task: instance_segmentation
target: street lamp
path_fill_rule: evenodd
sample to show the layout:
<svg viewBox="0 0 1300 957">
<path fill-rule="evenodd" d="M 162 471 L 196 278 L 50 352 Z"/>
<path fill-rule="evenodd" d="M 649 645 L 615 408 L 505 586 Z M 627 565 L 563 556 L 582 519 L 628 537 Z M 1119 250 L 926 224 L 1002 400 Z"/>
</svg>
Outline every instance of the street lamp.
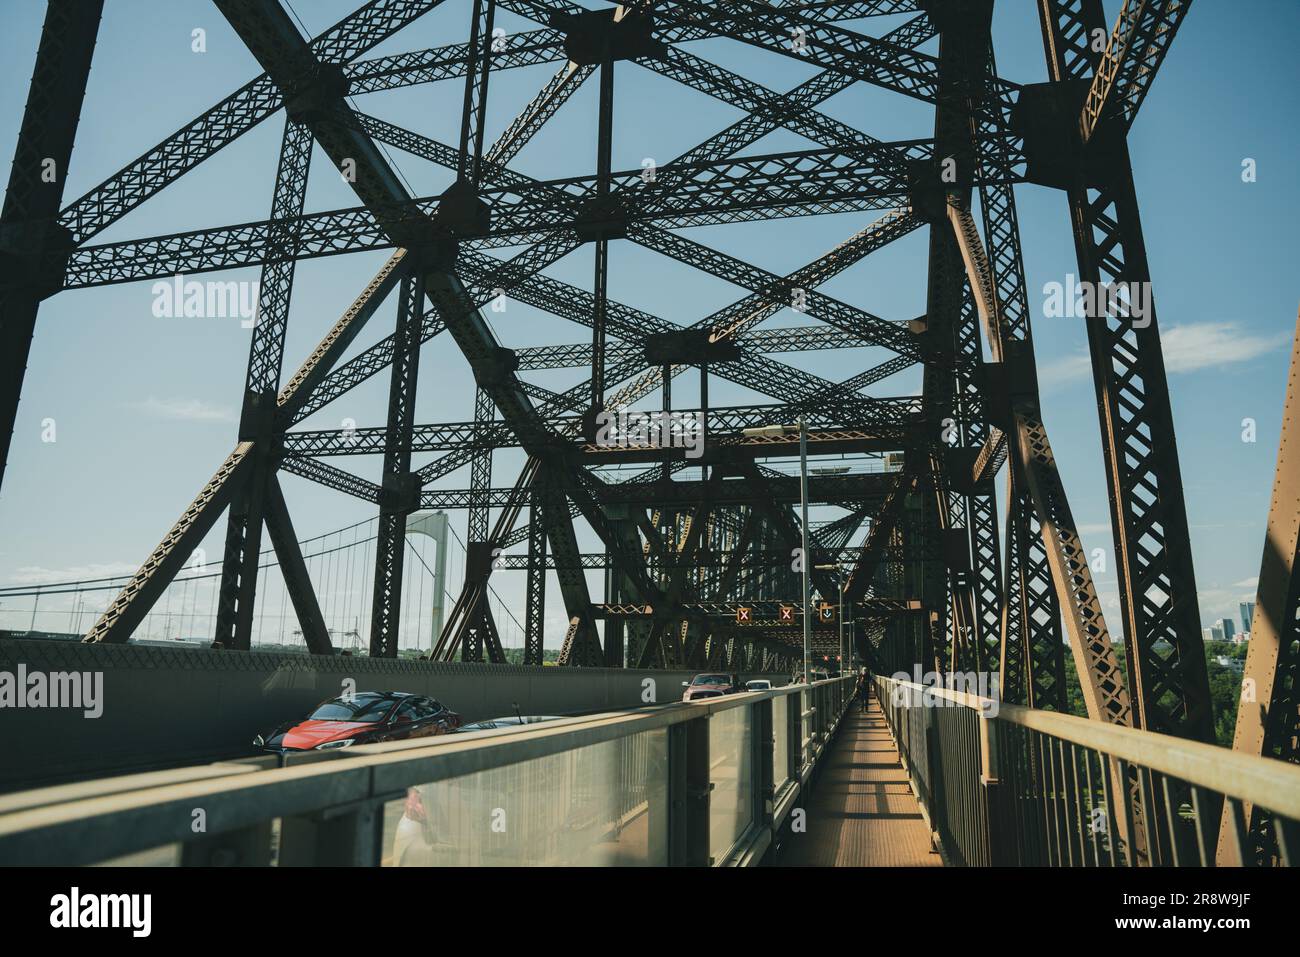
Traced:
<svg viewBox="0 0 1300 957">
<path fill-rule="evenodd" d="M 808 537 L 807 428 L 805 419 L 801 416 L 794 425 L 776 424 L 742 430 L 743 437 L 778 437 L 798 433 L 800 445 L 800 483 L 802 528 L 801 537 L 801 554 L 803 605 L 803 671 L 805 684 L 811 684 L 810 654 L 811 636 L 810 579 Z"/>
<path fill-rule="evenodd" d="M 848 658 L 846 654 L 844 624 L 844 607 L 843 602 L 844 596 L 843 569 L 841 563 L 835 563 L 815 566 L 818 570 L 835 572 L 839 602 L 838 617 L 839 642 L 842 676 L 848 665 Z"/>
</svg>

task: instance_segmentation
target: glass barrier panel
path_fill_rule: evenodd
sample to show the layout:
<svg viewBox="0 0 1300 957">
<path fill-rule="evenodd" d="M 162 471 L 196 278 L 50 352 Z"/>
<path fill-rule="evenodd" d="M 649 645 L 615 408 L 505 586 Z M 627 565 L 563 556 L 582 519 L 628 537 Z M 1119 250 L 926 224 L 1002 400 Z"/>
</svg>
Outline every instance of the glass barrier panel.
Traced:
<svg viewBox="0 0 1300 957">
<path fill-rule="evenodd" d="M 710 795 L 709 848 L 714 861 L 721 861 L 752 822 L 754 806 L 753 776 L 754 766 L 753 711 L 751 707 L 737 707 L 714 714 L 709 720 L 709 749 L 710 781 L 714 785 Z"/>
<path fill-rule="evenodd" d="M 772 722 L 773 736 L 775 740 L 773 748 L 773 779 L 775 792 L 779 793 L 786 782 L 790 780 L 789 767 L 789 756 L 790 734 L 788 711 L 792 701 L 798 700 L 794 695 L 781 695 L 772 700 Z"/>
<path fill-rule="evenodd" d="M 811 761 L 811 737 L 814 730 L 813 722 L 815 715 L 809 713 L 813 706 L 812 688 L 802 688 L 798 698 L 801 711 L 801 746 L 800 767 L 806 766 Z"/>
<path fill-rule="evenodd" d="M 410 788 L 405 797 L 385 805 L 382 866 L 666 866 L 668 850 L 667 729 L 657 729 L 517 764 Z"/>
</svg>

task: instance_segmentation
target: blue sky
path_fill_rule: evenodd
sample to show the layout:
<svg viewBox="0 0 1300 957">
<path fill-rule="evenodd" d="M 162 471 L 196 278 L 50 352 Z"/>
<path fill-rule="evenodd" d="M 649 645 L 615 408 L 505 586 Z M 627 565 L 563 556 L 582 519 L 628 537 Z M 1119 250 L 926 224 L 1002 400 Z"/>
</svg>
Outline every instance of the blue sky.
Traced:
<svg viewBox="0 0 1300 957">
<path fill-rule="evenodd" d="M 1300 29 L 1300 5 L 1288 0 L 1202 0 L 1192 8 L 1130 136 L 1185 482 L 1203 621 L 1236 614 L 1237 600 L 1253 597 L 1273 472 L 1290 342 L 1300 295 L 1296 284 L 1300 73 L 1292 44 Z M 159 319 L 152 314 L 151 282 L 61 293 L 42 306 L 0 506 L 0 584 L 132 572 L 233 446 L 250 333 L 233 319 Z M 198 0 L 108 0 L 64 200 L 80 195 L 261 71 L 214 7 Z M 1046 420 L 1086 547 L 1111 549 L 1106 492 L 1082 320 L 1042 317 L 1043 286 L 1076 271 L 1065 195 L 1024 185 L 1017 194 Z M 278 113 L 97 237 L 100 243 L 266 218 L 283 120 Z M 740 117 L 738 111 L 637 66 L 618 66 L 614 168 L 639 168 L 647 156 L 662 164 Z M 612 251 L 611 294 L 684 325 L 744 295 L 742 291 L 621 242 Z M 690 236 L 778 273 L 797 269 L 868 223 L 871 213 L 694 229 Z M 285 354 L 292 370 L 387 257 L 379 251 L 300 263 Z M 834 278 L 822 290 L 893 320 L 924 312 L 925 230 L 920 230 Z M 541 178 L 594 171 L 595 82 L 587 84 L 521 154 L 515 168 Z M 35 0 L 5 0 L 0 15 L 0 144 L 15 141 L 44 10 Z M 873 88 L 852 88 L 824 103 L 823 110 L 884 140 L 930 136 L 933 112 L 922 104 Z M 448 142 L 455 142 L 461 86 L 446 82 L 355 98 L 358 108 Z M 472 419 L 472 376 L 445 335 L 425 346 L 418 416 L 423 422 Z M 1023 84 L 1046 79 L 1035 5 L 1029 0 L 1000 0 L 994 24 L 1000 74 Z M 811 75 L 815 68 L 729 41 L 690 43 L 689 50 L 783 91 Z M 367 518 L 364 504 L 289 476 L 284 485 L 303 538 Z M 512 346 L 589 340 L 588 330 L 513 303 L 504 315 L 488 315 L 502 342 Z M 451 0 L 370 54 L 438 46 L 465 38 L 468 2 Z M 491 140 L 556 69 L 543 65 L 494 77 L 487 137 Z M 306 426 L 382 425 L 386 375 L 381 375 L 309 420 Z M 837 381 L 887 358 L 883 349 L 786 355 L 788 362 Z M 317 150 L 308 197 L 309 211 L 356 205 L 355 199 Z M 447 172 L 394 150 L 395 162 L 418 195 L 437 194 L 451 182 Z M 313 36 L 348 13 L 353 0 L 295 0 L 294 9 Z M 583 247 L 547 273 L 590 289 L 591 249 Z M 1097 577 L 1112 632 L 1120 628 L 1113 562 Z M 778 132 L 752 146 L 752 153 L 809 146 L 798 136 Z M 876 395 L 910 395 L 920 380 L 914 371 L 882 382 Z M 746 389 L 716 381 L 713 403 L 764 401 Z M 392 330 L 391 301 L 354 348 L 361 349 Z M 497 484 L 512 484 L 519 455 L 498 456 Z M 537 377 L 550 389 L 575 383 L 580 376 L 575 369 Z M 369 478 L 378 477 L 378 458 L 344 463 Z M 498 21 L 508 32 L 538 26 L 502 13 Z M 497 584 L 506 597 L 521 593 L 517 572 Z M 191 31 L 206 29 L 207 52 L 192 52 Z M 1257 182 L 1241 182 L 1244 158 L 1257 161 Z M 209 277 L 255 280 L 258 271 L 246 268 Z M 1257 422 L 1257 442 L 1242 442 L 1242 420 Z M 58 441 L 41 442 L 42 421 L 53 418 Z M 902 20 L 881 17 L 863 28 L 876 33 Z M 767 326 L 807 321 L 787 310 Z M 458 472 L 441 484 L 467 487 L 468 474 Z M 219 555 L 221 523 L 205 547 Z"/>
</svg>

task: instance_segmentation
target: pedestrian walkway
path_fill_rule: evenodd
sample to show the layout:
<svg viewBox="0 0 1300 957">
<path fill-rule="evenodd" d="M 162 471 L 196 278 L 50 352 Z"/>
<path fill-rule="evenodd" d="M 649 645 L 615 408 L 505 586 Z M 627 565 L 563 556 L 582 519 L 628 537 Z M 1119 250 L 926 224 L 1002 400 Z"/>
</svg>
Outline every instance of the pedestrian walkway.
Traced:
<svg viewBox="0 0 1300 957">
<path fill-rule="evenodd" d="M 929 830 L 910 786 L 878 703 L 873 697 L 867 714 L 855 709 L 846 715 L 823 769 L 807 802 L 807 832 L 787 834 L 774 860 L 778 866 L 942 866 L 940 855 L 932 851 Z"/>
</svg>

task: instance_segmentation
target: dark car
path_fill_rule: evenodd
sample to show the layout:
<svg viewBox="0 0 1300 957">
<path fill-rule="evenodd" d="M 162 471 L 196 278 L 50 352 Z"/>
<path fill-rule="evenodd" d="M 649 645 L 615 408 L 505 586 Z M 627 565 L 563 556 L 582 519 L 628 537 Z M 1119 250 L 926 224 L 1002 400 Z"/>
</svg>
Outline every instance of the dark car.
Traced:
<svg viewBox="0 0 1300 957">
<path fill-rule="evenodd" d="M 690 682 L 683 682 L 684 691 L 682 700 L 685 702 L 701 700 L 739 692 L 745 690 L 737 675 L 724 673 L 702 673 L 694 676 Z"/>
<path fill-rule="evenodd" d="M 319 705 L 305 720 L 283 724 L 267 735 L 258 735 L 253 742 L 255 748 L 274 753 L 335 750 L 355 745 L 424 737 L 448 733 L 460 727 L 463 719 L 432 698 L 401 692 L 361 692 L 328 700 Z"/>
<path fill-rule="evenodd" d="M 811 672 L 813 683 L 826 680 L 831 677 L 825 669 L 819 668 L 813 668 Z M 802 671 L 794 673 L 791 682 L 793 684 L 805 684 L 805 679 Z"/>
<path fill-rule="evenodd" d="M 515 727 L 559 720 L 559 716 L 512 716 L 484 720 L 462 725 L 456 730 L 460 733 Z"/>
</svg>

